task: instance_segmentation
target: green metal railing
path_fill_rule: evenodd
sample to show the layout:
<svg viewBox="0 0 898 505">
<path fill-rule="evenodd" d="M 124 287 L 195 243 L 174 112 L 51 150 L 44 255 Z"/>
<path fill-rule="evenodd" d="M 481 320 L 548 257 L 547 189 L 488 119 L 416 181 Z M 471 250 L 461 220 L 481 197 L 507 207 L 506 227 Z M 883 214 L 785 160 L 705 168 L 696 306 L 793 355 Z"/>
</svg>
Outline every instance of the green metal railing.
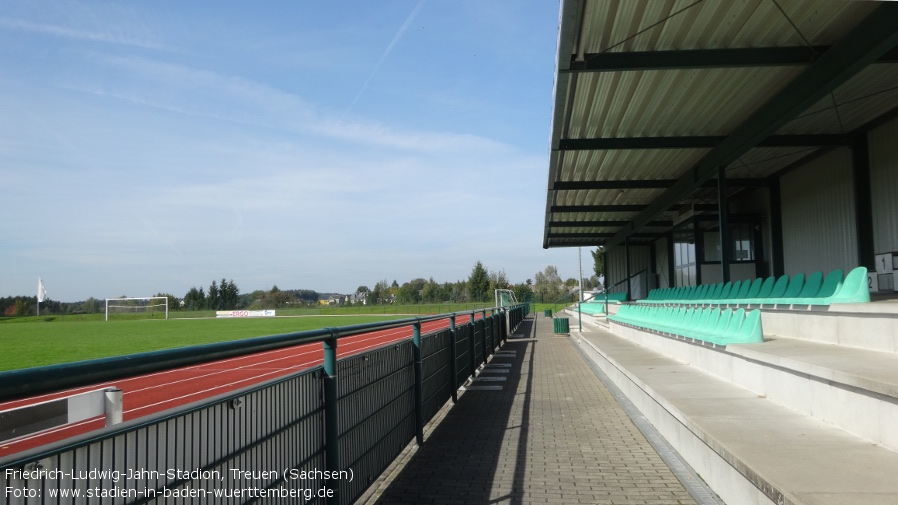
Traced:
<svg viewBox="0 0 898 505">
<path fill-rule="evenodd" d="M 251 503 L 266 497 L 282 498 L 292 492 L 303 503 L 352 503 L 413 438 L 422 445 L 424 426 L 448 400 L 457 400 L 456 391 L 514 330 L 530 310 L 524 305 L 308 331 L 179 349 L 0 373 L 0 400 L 63 388 L 290 346 L 320 342 L 325 350 L 323 365 L 206 400 L 0 459 L 0 487 L 32 489 L 41 494 L 43 503 L 68 504 L 93 502 L 84 498 L 89 488 L 135 492 L 113 502 L 135 504 L 165 502 L 166 493 L 194 491 L 200 503 Z M 361 354 L 337 359 L 340 339 L 377 330 L 411 327 L 413 338 L 394 342 Z M 60 470 L 69 478 L 35 480 L 16 477 L 16 470 Z M 123 483 L 109 473 L 117 470 L 123 475 L 134 468 L 161 472 Z M 425 334 L 420 331 L 422 322 L 449 319 L 449 328 Z M 107 471 L 86 482 L 70 477 L 90 470 Z M 81 498 L 52 495 L 53 490 L 79 490 Z M 7 496 L 6 505 L 31 503 L 27 497 Z M 268 474 L 262 479 L 229 472 L 234 469 Z M 252 488 L 268 494 L 234 496 L 233 491 Z M 196 474 L 168 476 L 168 469 L 196 470 Z M 218 496 L 211 493 L 230 489 L 232 496 Z M 293 479 L 292 475 L 313 475 L 306 479 Z"/>
</svg>

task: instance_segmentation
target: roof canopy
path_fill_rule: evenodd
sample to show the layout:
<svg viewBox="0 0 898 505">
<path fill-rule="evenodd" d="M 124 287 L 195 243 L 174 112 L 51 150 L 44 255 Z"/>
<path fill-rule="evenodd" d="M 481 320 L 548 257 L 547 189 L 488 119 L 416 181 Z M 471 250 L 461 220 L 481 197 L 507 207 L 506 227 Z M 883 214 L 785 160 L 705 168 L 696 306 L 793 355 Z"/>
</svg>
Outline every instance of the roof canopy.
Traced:
<svg viewBox="0 0 898 505">
<path fill-rule="evenodd" d="M 668 232 L 683 209 L 717 211 L 717 176 L 723 171 L 728 194 L 760 186 L 834 147 L 853 145 L 858 135 L 898 114 L 898 2 L 862 2 L 819 0 L 682 1 L 564 0 L 561 15 L 543 247 L 614 246 L 628 240 L 648 242 Z"/>
</svg>

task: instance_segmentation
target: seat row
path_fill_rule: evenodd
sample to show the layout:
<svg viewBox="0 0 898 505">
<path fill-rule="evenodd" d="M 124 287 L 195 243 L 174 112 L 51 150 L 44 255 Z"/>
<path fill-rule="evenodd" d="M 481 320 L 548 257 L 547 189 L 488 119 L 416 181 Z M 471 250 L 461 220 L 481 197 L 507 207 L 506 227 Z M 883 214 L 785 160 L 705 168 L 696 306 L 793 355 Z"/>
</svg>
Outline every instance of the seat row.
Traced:
<svg viewBox="0 0 898 505">
<path fill-rule="evenodd" d="M 580 310 L 582 313 L 592 315 L 601 314 L 605 314 L 605 294 L 597 294 L 596 296 L 583 303 L 579 304 Z M 609 303 L 619 304 L 621 302 L 625 302 L 627 298 L 627 292 L 620 292 L 618 293 L 608 293 L 607 299 Z"/>
<path fill-rule="evenodd" d="M 859 267 L 850 271 L 846 277 L 840 269 L 833 270 L 824 280 L 823 273 L 818 271 L 806 276 L 802 273 L 791 276 L 785 275 L 779 277 L 731 282 L 707 285 L 652 289 L 647 298 L 637 303 L 676 305 L 708 305 L 712 306 L 763 305 L 829 305 L 835 303 L 861 303 L 870 301 L 866 267 Z"/>
<path fill-rule="evenodd" d="M 728 344 L 755 343 L 763 342 L 763 333 L 761 325 L 761 314 L 759 310 L 732 309 L 681 307 L 643 306 L 630 304 L 622 306 L 617 314 L 609 317 L 612 321 L 658 332 L 663 334 L 695 339 L 723 346 Z"/>
</svg>

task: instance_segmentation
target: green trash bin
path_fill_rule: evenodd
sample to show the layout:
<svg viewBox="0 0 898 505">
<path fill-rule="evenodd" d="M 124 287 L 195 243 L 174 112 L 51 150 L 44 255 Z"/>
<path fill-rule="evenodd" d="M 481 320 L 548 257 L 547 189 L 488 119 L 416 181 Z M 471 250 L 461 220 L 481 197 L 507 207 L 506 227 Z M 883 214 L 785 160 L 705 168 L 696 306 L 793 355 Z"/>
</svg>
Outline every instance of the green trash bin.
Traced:
<svg viewBox="0 0 898 505">
<path fill-rule="evenodd" d="M 552 317 L 552 309 L 545 309 L 544 314 L 545 317 Z"/>
<path fill-rule="evenodd" d="M 569 318 L 560 318 L 556 317 L 554 320 L 554 334 L 570 334 L 569 323 Z"/>
</svg>

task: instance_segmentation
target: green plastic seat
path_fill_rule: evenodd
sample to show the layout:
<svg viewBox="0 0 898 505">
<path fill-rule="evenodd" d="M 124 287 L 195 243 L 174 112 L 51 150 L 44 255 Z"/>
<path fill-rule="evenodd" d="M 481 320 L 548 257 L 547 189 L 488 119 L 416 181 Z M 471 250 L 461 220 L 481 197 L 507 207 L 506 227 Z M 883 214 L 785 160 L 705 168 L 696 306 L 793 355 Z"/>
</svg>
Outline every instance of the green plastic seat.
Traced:
<svg viewBox="0 0 898 505">
<path fill-rule="evenodd" d="M 779 298 L 783 297 L 790 283 L 790 279 L 788 275 L 781 275 L 776 281 L 774 285 L 773 289 L 766 298 L 771 299 Z"/>
<path fill-rule="evenodd" d="M 757 309 L 754 309 L 747 314 L 743 322 L 740 330 L 736 336 L 734 343 L 763 343 L 763 333 L 761 323 L 761 311 Z"/>
<path fill-rule="evenodd" d="M 721 282 L 714 285 L 713 289 L 709 290 L 709 292 L 705 299 L 705 303 L 714 303 L 714 299 L 715 300 L 719 298 L 725 284 Z"/>
<path fill-rule="evenodd" d="M 755 297 L 756 301 L 750 302 L 759 304 L 764 303 L 765 298 L 769 298 L 774 288 L 776 281 L 776 279 L 773 275 L 764 280 L 760 290 Z"/>
<path fill-rule="evenodd" d="M 776 303 L 785 305 L 786 304 L 806 304 L 805 301 L 816 296 L 822 286 L 823 280 L 823 275 L 821 271 L 816 271 L 807 277 L 801 291 L 795 297 L 785 297 Z"/>
<path fill-rule="evenodd" d="M 735 300 L 742 300 L 746 298 L 752 286 L 752 281 L 747 279 L 743 281 L 739 291 L 732 299 Z"/>
<path fill-rule="evenodd" d="M 742 287 L 743 281 L 735 281 L 733 284 L 729 294 L 721 303 L 725 304 L 730 302 L 730 300 L 736 299 Z"/>
<path fill-rule="evenodd" d="M 705 299 L 709 290 L 713 286 L 709 285 L 701 285 L 696 293 L 694 299 L 693 297 L 693 302 L 698 303 Z"/>
<path fill-rule="evenodd" d="M 696 332 L 694 334 L 696 338 L 707 341 L 713 341 L 713 339 L 724 333 L 732 317 L 733 310 L 729 308 L 725 308 L 720 314 L 713 328 L 709 327 L 708 331 Z"/>
<path fill-rule="evenodd" d="M 724 285 L 719 294 L 716 298 L 717 300 L 716 302 L 712 301 L 712 303 L 718 304 L 722 303 L 721 301 L 726 299 L 729 295 L 730 291 L 732 290 L 733 284 L 730 280 L 724 284 Z"/>
<path fill-rule="evenodd" d="M 845 278 L 839 290 L 832 296 L 827 299 L 827 304 L 840 303 L 866 303 L 870 302 L 870 295 L 867 283 L 867 269 L 864 267 L 857 267 L 849 272 Z"/>
<path fill-rule="evenodd" d="M 709 310 L 709 316 L 707 320 L 700 327 L 696 329 L 696 334 L 712 334 L 718 323 L 721 316 L 721 308 L 716 307 Z"/>
<path fill-rule="evenodd" d="M 828 275 L 818 291 L 814 296 L 807 298 L 801 299 L 795 304 L 820 305 L 824 305 L 828 304 L 828 299 L 834 295 L 841 287 L 844 279 L 844 272 L 840 269 L 835 269 Z"/>
<path fill-rule="evenodd" d="M 712 309 L 706 308 L 702 308 L 699 316 L 696 320 L 693 325 L 692 331 L 701 331 L 702 328 L 706 327 L 708 321 L 711 315 Z"/>
<path fill-rule="evenodd" d="M 744 299 L 749 300 L 757 298 L 761 290 L 765 280 L 761 278 L 756 278 L 753 282 L 744 298 Z M 745 302 L 748 303 L 753 303 L 751 302 Z"/>
<path fill-rule="evenodd" d="M 782 296 L 771 300 L 771 303 L 777 304 L 784 303 L 783 300 L 791 298 L 796 298 L 803 289 L 805 281 L 805 277 L 803 273 L 800 273 L 793 276 L 791 279 L 788 287 Z"/>
</svg>

